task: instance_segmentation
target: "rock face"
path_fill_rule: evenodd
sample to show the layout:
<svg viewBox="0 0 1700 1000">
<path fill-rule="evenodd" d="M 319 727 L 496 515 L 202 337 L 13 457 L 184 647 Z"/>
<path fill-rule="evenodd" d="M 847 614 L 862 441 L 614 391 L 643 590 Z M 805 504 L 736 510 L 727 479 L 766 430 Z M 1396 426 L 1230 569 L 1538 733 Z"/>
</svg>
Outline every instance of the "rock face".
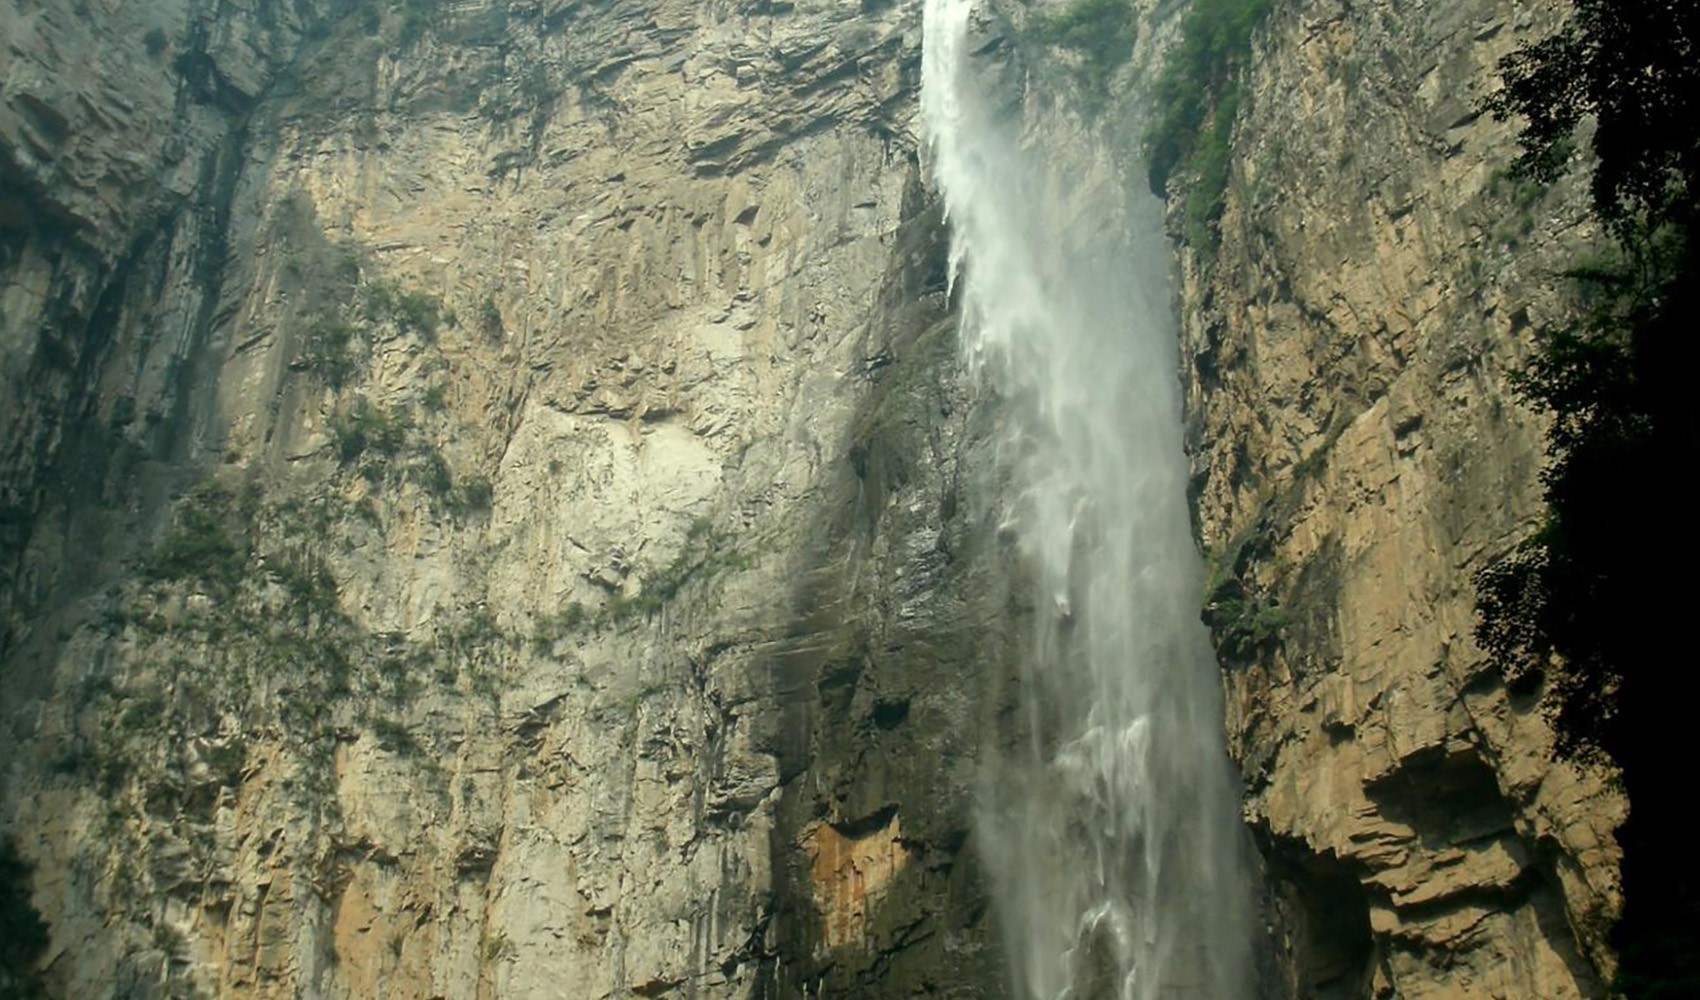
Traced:
<svg viewBox="0 0 1700 1000">
<path fill-rule="evenodd" d="M 998 673 L 999 577 L 968 572 L 978 513 L 953 471 L 973 453 L 966 396 L 951 380 L 940 219 L 918 181 L 914 116 L 918 37 L 913 6 L 503 3 L 338 7 L 263 1 L 243 6 L 101 10 L 11 2 L 1 7 L 0 299 L 7 434 L 4 824 L 35 864 L 34 899 L 54 930 L 46 977 L 60 996 L 742 996 L 881 988 L 994 990 L 999 974 L 965 841 L 981 700 L 970 677 Z"/>
<path fill-rule="evenodd" d="M 986 403 L 958 372 L 940 214 L 917 161 L 918 4 L 521 0 L 112 4 L 0 0 L 0 742 L 0 825 L 34 864 L 34 901 L 54 931 L 44 975 L 54 996 L 1008 996 L 968 821 L 980 750 L 1012 735 L 1022 608 L 1020 570 L 999 541 Z M 1527 532 L 1537 511 L 1540 428 L 1505 388 L 1533 330 L 1563 315 L 1546 279 L 1587 237 L 1574 191 L 1534 195 L 1503 179 L 1512 135 L 1474 111 L 1497 57 L 1539 27 L 1499 0 L 1412 7 L 1291 0 L 1258 41 L 1218 254 L 1183 253 L 1180 288 L 1199 531 L 1220 572 L 1210 603 L 1229 689 L 1228 741 L 1247 775 L 1247 813 L 1269 869 L 1270 996 L 1599 996 L 1620 804 L 1597 777 L 1554 766 L 1532 692 L 1509 692 L 1471 644 L 1471 575 Z M 1090 126 L 1044 99 L 1056 82 L 1023 64 L 1019 8 L 982 55 L 1004 60 L 1039 140 L 1104 176 L 1121 117 Z M 1141 4 L 1140 57 L 1116 81 L 1129 103 L 1167 35 L 1160 4 Z"/>
<path fill-rule="evenodd" d="M 1536 691 L 1511 691 L 1473 643 L 1473 576 L 1528 534 L 1538 513 L 1543 426 L 1517 402 L 1506 380 L 1527 354 L 1534 331 L 1565 319 L 1554 279 L 1589 240 L 1577 189 L 1533 190 L 1508 177 L 1515 127 L 1481 115 L 1500 56 L 1551 27 L 1556 14 L 1490 1 L 1423 6 L 1302 0 L 1277 5 L 1250 69 L 1219 253 L 1185 254 L 1182 303 L 1197 522 L 1216 571 L 1206 613 L 1219 644 L 1229 692 L 1228 738 L 1247 781 L 1247 814 L 1266 857 L 1279 978 L 1292 996 L 1593 997 L 1611 966 L 1601 937 L 1617 907 L 1613 830 L 1624 809 L 1599 775 L 1552 764 Z"/>
</svg>

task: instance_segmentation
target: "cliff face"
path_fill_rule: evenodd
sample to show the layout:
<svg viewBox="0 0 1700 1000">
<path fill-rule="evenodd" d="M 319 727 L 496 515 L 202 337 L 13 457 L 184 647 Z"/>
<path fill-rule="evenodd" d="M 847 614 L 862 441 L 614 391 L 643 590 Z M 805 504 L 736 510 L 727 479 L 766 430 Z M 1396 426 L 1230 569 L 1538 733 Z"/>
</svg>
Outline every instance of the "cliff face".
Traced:
<svg viewBox="0 0 1700 1000">
<path fill-rule="evenodd" d="M 1556 13 L 1496 2 L 1352 5 L 1306 1 L 1278 4 L 1253 58 L 1218 253 L 1184 255 L 1182 301 L 1196 516 L 1216 573 L 1206 613 L 1220 645 L 1229 695 L 1228 740 L 1247 780 L 1247 814 L 1265 856 L 1281 976 L 1298 996 L 1597 996 L 1610 962 L 1601 937 L 1617 907 L 1613 830 L 1624 808 L 1600 776 L 1553 764 L 1536 691 L 1511 691 L 1473 643 L 1473 576 L 1531 532 L 1538 511 L 1543 425 L 1516 400 L 1506 379 L 1523 361 L 1535 331 L 1564 321 L 1558 276 L 1589 241 L 1581 192 L 1568 185 L 1544 192 L 1507 177 L 1515 128 L 1480 114 L 1500 57 L 1551 27 Z"/>
<path fill-rule="evenodd" d="M 70 3 L 5 5 L 2 247 L 7 496 L 4 822 L 35 866 L 34 899 L 54 931 L 46 978 L 57 995 L 418 996 L 790 995 L 828 983 L 996 983 L 965 841 L 979 707 L 966 674 L 996 667 L 999 588 L 966 572 L 973 510 L 952 472 L 973 447 L 944 309 L 941 228 L 916 173 L 914 8 L 839 4 L 424 4 L 338 9 L 261 1 L 243 7 L 80 10 Z"/>
<path fill-rule="evenodd" d="M 34 902 L 53 926 L 46 981 L 63 996 L 1007 995 L 968 824 L 980 750 L 1013 734 L 1023 585 L 1000 541 L 986 402 L 958 375 L 940 215 L 917 162 L 918 3 L 604 2 L 109 4 L 0 0 L 0 532 L 0 825 L 34 864 Z M 1597 996 L 1620 806 L 1597 778 L 1552 765 L 1531 692 L 1509 692 L 1470 644 L 1471 574 L 1520 538 L 1537 512 L 1540 428 L 1505 388 L 1533 330 L 1563 314 L 1549 277 L 1587 237 L 1573 191 L 1534 196 L 1502 178 L 1512 133 L 1474 112 L 1497 58 L 1538 27 L 1496 0 L 1426 7 L 1280 3 L 1254 58 L 1218 254 L 1183 254 L 1180 293 L 1199 532 L 1219 571 L 1211 603 L 1229 691 L 1228 733 L 1268 872 L 1275 996 Z M 1021 31 L 990 26 L 981 59 L 1000 60 L 1034 137 L 1100 184 L 1132 183 L 1121 103 L 1091 126 L 1049 101 L 1058 80 L 1023 67 Z M 1128 102 L 1160 49 L 1159 6 L 1141 4 L 1138 57 L 1116 84 Z"/>
</svg>

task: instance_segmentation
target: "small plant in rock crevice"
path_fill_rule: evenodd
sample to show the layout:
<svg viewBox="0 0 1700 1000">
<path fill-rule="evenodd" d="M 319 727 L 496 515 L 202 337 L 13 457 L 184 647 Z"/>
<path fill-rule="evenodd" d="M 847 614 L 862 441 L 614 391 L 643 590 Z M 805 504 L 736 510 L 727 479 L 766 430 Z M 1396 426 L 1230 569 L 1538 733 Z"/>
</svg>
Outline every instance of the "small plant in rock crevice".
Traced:
<svg viewBox="0 0 1700 1000">
<path fill-rule="evenodd" d="M 391 322 L 398 330 L 415 333 L 429 341 L 434 339 L 446 316 L 441 300 L 420 292 L 405 290 L 397 283 L 385 280 L 372 280 L 362 290 L 362 314 L 366 320 L 376 323 Z"/>
<path fill-rule="evenodd" d="M 369 452 L 384 457 L 392 457 L 401 451 L 408 428 L 405 418 L 372 403 L 364 397 L 358 397 L 347 408 L 333 417 L 330 426 L 333 447 L 340 461 L 345 464 L 353 462 Z"/>
<path fill-rule="evenodd" d="M 305 332 L 303 344 L 295 366 L 306 371 L 332 389 L 340 389 L 359 370 L 366 349 L 360 329 L 335 317 L 321 316 L 311 321 Z"/>
<path fill-rule="evenodd" d="M 423 751 L 423 747 L 410 729 L 401 723 L 382 717 L 374 717 L 369 724 L 375 739 L 381 748 L 405 757 L 419 756 Z"/>
<path fill-rule="evenodd" d="M 707 580 L 726 572 L 748 569 L 754 563 L 750 556 L 733 548 L 708 519 L 698 518 L 688 529 L 684 545 L 668 565 L 643 575 L 636 595 L 615 594 L 605 609 L 606 616 L 617 622 L 636 616 L 649 616 L 661 610 L 691 582 Z"/>
<path fill-rule="evenodd" d="M 534 621 L 533 644 L 537 651 L 544 652 L 556 642 L 591 624 L 593 619 L 588 609 L 582 603 L 574 601 L 568 604 L 557 612 L 538 615 Z"/>
<path fill-rule="evenodd" d="M 178 505 L 172 527 L 160 544 L 142 561 L 141 574 L 144 579 L 156 581 L 192 579 L 209 589 L 225 592 L 233 590 L 245 578 L 250 551 L 246 538 L 246 525 L 251 515 L 247 505 L 231 491 L 215 481 L 210 480 L 195 487 Z"/>
<path fill-rule="evenodd" d="M 1287 615 L 1280 605 L 1252 583 L 1256 564 L 1270 557 L 1274 550 L 1273 532 L 1261 517 L 1232 539 L 1212 562 L 1212 571 L 1200 617 L 1210 630 L 1220 663 L 1227 667 L 1246 667 L 1258 662 L 1277 647 L 1287 624 Z"/>
</svg>

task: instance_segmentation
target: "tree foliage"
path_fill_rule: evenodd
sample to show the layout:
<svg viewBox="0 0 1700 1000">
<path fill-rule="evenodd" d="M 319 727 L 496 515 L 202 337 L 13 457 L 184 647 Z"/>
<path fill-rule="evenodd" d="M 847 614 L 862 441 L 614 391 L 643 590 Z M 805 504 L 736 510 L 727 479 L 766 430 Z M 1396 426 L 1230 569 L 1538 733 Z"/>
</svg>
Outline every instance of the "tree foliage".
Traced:
<svg viewBox="0 0 1700 1000">
<path fill-rule="evenodd" d="M 2 837 L 0 841 L 0 1000 L 29 1000 L 42 995 L 40 983 L 34 965 L 49 946 L 48 928 L 31 902 L 29 890 L 30 866 L 19 854 L 11 837 Z"/>
<path fill-rule="evenodd" d="M 1616 237 L 1611 254 L 1571 271 L 1580 320 L 1548 335 L 1518 384 L 1523 396 L 1553 416 L 1545 483 L 1549 514 L 1542 530 L 1508 561 L 1482 576 L 1480 639 L 1514 676 L 1541 673 L 1555 679 L 1553 705 L 1563 754 L 1575 757 L 1602 756 L 1628 766 L 1639 748 L 1624 727 L 1623 707 L 1633 692 L 1628 681 L 1650 652 L 1644 642 L 1672 621 L 1656 619 L 1633 631 L 1603 613 L 1617 607 L 1638 618 L 1670 603 L 1665 580 L 1675 539 L 1663 538 L 1681 523 L 1669 503 L 1679 495 L 1700 438 L 1690 385 L 1697 350 L 1690 326 L 1698 274 L 1693 256 L 1694 184 L 1700 122 L 1670 111 L 1693 106 L 1700 75 L 1688 59 L 1698 14 L 1692 4 L 1583 0 L 1571 21 L 1552 37 L 1519 50 L 1502 64 L 1507 86 L 1489 104 L 1500 117 L 1522 117 L 1524 151 L 1515 168 L 1528 176 L 1550 181 L 1569 163 L 1567 148 L 1585 117 L 1595 119 L 1593 209 Z"/>
<path fill-rule="evenodd" d="M 1269 14 L 1274 0 L 1196 0 L 1183 23 L 1181 39 L 1168 55 L 1155 89 L 1153 123 L 1145 137 L 1148 178 L 1153 193 L 1164 196 L 1171 177 L 1183 173 L 1192 175 L 1183 214 L 1183 235 L 1189 245 L 1206 252 L 1215 249 L 1216 224 L 1222 214 L 1229 172 L 1232 133 L 1242 100 L 1241 73 L 1250 54 L 1252 36 Z"/>
<path fill-rule="evenodd" d="M 1700 166 L 1696 119 L 1700 112 L 1700 51 L 1696 51 L 1697 18 L 1694 0 L 1580 0 L 1571 19 L 1556 33 L 1509 56 L 1501 66 L 1505 87 L 1488 105 L 1501 118 L 1520 116 L 1524 122 L 1519 170 L 1538 179 L 1552 181 L 1568 167 L 1579 126 L 1591 116 L 1597 129 L 1593 142 L 1597 161 L 1591 182 L 1595 211 L 1624 237 L 1635 239 L 1634 228 L 1678 224 L 1693 216 L 1697 170 Z"/>
<path fill-rule="evenodd" d="M 1541 529 L 1516 552 L 1478 577 L 1478 639 L 1516 689 L 1542 690 L 1562 758 L 1615 764 L 1631 803 L 1631 818 L 1622 826 L 1624 913 L 1611 938 L 1620 955 L 1619 989 L 1632 1000 L 1700 996 L 1700 886 L 1687 856 L 1685 803 L 1668 778 L 1672 739 L 1689 725 L 1686 616 L 1700 542 L 1687 526 L 1690 471 L 1700 457 L 1700 431 L 1692 384 L 1700 352 L 1693 328 L 1700 278 L 1694 255 L 1700 140 L 1699 7 L 1691 0 L 1578 0 L 1570 21 L 1551 37 L 1523 48 L 1502 63 L 1505 88 L 1488 103 L 1498 117 L 1521 119 L 1523 152 L 1515 167 L 1525 177 L 1551 182 L 1575 162 L 1576 143 L 1592 125 L 1592 211 L 1614 238 L 1612 254 L 1571 272 L 1579 320 L 1546 336 L 1518 384 L 1523 396 L 1552 416 L 1544 484 L 1548 512 Z"/>
</svg>

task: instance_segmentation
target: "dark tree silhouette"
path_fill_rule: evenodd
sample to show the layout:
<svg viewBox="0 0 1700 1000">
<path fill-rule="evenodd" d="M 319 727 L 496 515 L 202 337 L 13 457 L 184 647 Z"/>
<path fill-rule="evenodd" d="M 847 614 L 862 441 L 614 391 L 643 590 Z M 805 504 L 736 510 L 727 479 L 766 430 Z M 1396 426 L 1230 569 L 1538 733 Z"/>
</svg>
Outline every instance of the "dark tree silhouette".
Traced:
<svg viewBox="0 0 1700 1000">
<path fill-rule="evenodd" d="M 1545 483 L 1548 514 L 1541 530 L 1513 555 L 1478 578 L 1478 639 L 1515 687 L 1542 688 L 1562 757 L 1615 765 L 1630 801 L 1631 817 L 1622 828 L 1624 913 L 1611 938 L 1620 955 L 1618 988 L 1632 1000 L 1700 997 L 1700 888 L 1688 849 L 1688 794 L 1680 777 L 1695 712 L 1688 624 L 1700 543 L 1688 520 L 1694 505 L 1691 478 L 1700 450 L 1694 388 L 1700 343 L 1693 328 L 1700 278 L 1694 255 L 1700 170 L 1700 4 L 1693 0 L 1580 0 L 1564 29 L 1510 56 L 1501 66 L 1506 86 L 1488 105 L 1498 117 L 1522 119 L 1520 173 L 1539 180 L 1554 180 L 1575 161 L 1576 140 L 1592 125 L 1592 209 L 1614 238 L 1614 253 L 1572 272 L 1581 318 L 1569 328 L 1549 333 L 1519 384 L 1524 396 L 1553 416 Z"/>
<path fill-rule="evenodd" d="M 1696 0 L 1579 0 L 1571 20 L 1550 38 L 1521 49 L 1501 63 L 1505 87 L 1488 105 L 1500 119 L 1519 115 L 1525 122 L 1521 137 L 1525 149 L 1516 166 L 1527 176 L 1551 182 L 1568 167 L 1578 128 L 1591 116 L 1598 128 L 1593 140 L 1596 163 L 1592 184 L 1595 212 L 1625 235 L 1626 229 L 1684 222 L 1693 216 L 1696 177 L 1700 161 L 1696 117 L 1700 112 L 1700 51 L 1696 51 Z"/>
<path fill-rule="evenodd" d="M 41 995 L 40 984 L 33 965 L 49 945 L 47 928 L 31 903 L 28 886 L 31 868 L 18 854 L 12 839 L 0 837 L 0 1000 L 30 1000 Z"/>
</svg>

